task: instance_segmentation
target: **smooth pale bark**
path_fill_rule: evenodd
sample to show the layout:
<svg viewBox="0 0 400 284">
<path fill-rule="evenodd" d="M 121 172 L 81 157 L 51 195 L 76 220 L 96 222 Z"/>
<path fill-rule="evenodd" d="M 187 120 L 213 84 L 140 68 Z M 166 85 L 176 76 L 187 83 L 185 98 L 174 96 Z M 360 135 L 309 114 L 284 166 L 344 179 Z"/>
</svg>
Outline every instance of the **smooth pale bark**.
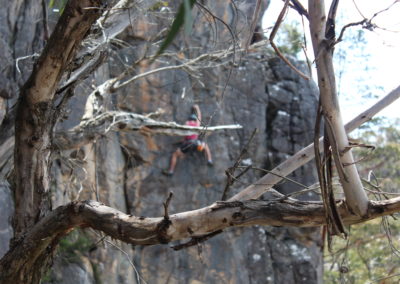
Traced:
<svg viewBox="0 0 400 284">
<path fill-rule="evenodd" d="M 310 161 L 315 157 L 314 148 L 314 144 L 312 143 L 287 159 L 264 176 L 253 184 L 238 193 L 229 199 L 230 201 L 239 200 L 246 200 L 259 198 L 263 194 L 288 175 L 298 168 Z M 388 106 L 400 97 L 400 86 L 399 86 L 372 106 L 357 116 L 345 125 L 346 132 L 350 133 L 364 123 L 372 119 L 375 115 Z M 323 146 L 323 137 L 319 138 L 320 148 L 321 150 Z"/>
<path fill-rule="evenodd" d="M 343 123 L 337 95 L 334 71 L 332 58 L 335 39 L 326 39 L 325 34 L 326 19 L 324 1 L 309 0 L 309 8 L 310 32 L 312 40 L 318 76 L 318 84 L 320 92 L 320 99 L 325 125 L 328 135 L 329 142 L 332 149 L 332 153 L 343 190 L 345 194 L 347 204 L 354 213 L 360 216 L 367 214 L 368 204 L 368 198 L 363 188 L 355 163 Z"/>
</svg>

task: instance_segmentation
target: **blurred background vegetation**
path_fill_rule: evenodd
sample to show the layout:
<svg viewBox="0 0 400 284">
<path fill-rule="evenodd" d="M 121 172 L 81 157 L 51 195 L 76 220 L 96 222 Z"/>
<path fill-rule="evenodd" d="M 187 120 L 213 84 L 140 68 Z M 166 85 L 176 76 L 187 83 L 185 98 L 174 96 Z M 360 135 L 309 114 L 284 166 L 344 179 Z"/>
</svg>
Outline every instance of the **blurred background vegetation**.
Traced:
<svg viewBox="0 0 400 284">
<path fill-rule="evenodd" d="M 348 239 L 334 238 L 332 253 L 326 247 L 324 255 L 325 263 L 324 283 L 400 283 L 400 277 L 400 213 L 388 217 L 377 219 L 358 225 L 350 226 Z M 370 199 L 381 200 L 395 197 L 400 194 L 400 118 L 392 122 L 384 118 L 379 118 L 373 120 L 359 130 L 355 135 L 359 143 L 376 146 L 374 150 L 363 147 L 358 147 L 354 149 L 356 160 L 359 161 L 358 167 Z"/>
</svg>

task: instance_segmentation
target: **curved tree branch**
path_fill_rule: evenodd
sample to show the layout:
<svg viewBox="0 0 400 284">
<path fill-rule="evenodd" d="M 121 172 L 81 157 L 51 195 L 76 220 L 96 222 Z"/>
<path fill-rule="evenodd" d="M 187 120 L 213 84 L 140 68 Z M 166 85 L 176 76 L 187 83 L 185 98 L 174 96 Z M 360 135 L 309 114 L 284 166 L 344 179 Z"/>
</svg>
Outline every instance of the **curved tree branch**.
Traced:
<svg viewBox="0 0 400 284">
<path fill-rule="evenodd" d="M 20 279 L 22 283 L 34 283 L 29 279 L 23 278 L 33 274 L 27 272 L 36 262 L 40 262 L 48 247 L 54 246 L 62 236 L 67 234 L 76 227 L 89 227 L 103 232 L 113 238 L 136 245 L 145 245 L 164 244 L 176 241 L 205 235 L 231 227 L 261 225 L 301 227 L 313 227 L 325 225 L 325 216 L 322 202 L 305 202 L 290 198 L 281 197 L 271 200 L 252 200 L 241 202 L 217 202 L 209 206 L 196 210 L 173 214 L 168 217 L 135 217 L 95 201 L 82 201 L 69 203 L 54 210 L 36 224 L 26 235 L 15 242 L 10 250 L 0 262 L 0 283 L 15 283 L 6 281 Z M 353 224 L 394 213 L 400 210 L 400 197 L 388 200 L 369 202 L 368 217 L 362 218 L 349 212 L 344 201 L 337 201 L 338 209 L 345 224 Z"/>
</svg>

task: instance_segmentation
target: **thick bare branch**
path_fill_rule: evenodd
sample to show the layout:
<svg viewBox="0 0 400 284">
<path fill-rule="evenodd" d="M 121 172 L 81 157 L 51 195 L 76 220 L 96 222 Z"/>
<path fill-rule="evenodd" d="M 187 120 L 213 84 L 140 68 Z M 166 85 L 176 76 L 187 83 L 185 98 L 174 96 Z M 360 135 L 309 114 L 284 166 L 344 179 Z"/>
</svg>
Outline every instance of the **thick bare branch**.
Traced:
<svg viewBox="0 0 400 284">
<path fill-rule="evenodd" d="M 143 115 L 133 113 L 118 111 L 109 111 L 101 114 L 85 121 L 69 131 L 56 133 L 55 144 L 61 149 L 68 149 L 80 147 L 91 142 L 96 138 L 101 136 L 112 130 L 117 131 L 136 131 L 143 130 L 147 133 L 173 135 L 183 136 L 197 133 L 212 132 L 220 130 L 239 129 L 243 127 L 240 124 L 199 127 L 181 125 L 174 122 L 164 122 L 155 120 Z"/>
<path fill-rule="evenodd" d="M 320 226 L 325 224 L 324 208 L 321 202 L 304 202 L 290 198 L 279 198 L 271 200 L 251 200 L 243 202 L 217 202 L 209 206 L 196 210 L 179 213 L 164 217 L 157 217 L 153 218 L 132 216 L 95 201 L 74 202 L 57 208 L 41 220 L 22 238 L 15 243 L 13 247 L 3 258 L 0 263 L 0 282 L 7 283 L 6 279 L 21 279 L 21 283 L 33 283 L 23 277 L 33 274 L 26 271 L 33 263 L 37 262 L 47 249 L 76 227 L 88 227 L 101 231 L 114 238 L 136 245 L 146 245 L 163 244 L 171 242 L 205 235 L 231 227 L 241 226 L 262 225 L 301 227 L 313 227 Z M 354 224 L 378 217 L 388 215 L 400 210 L 400 197 L 382 201 L 373 201 L 369 202 L 368 217 L 362 218 L 349 212 L 346 205 L 343 201 L 338 201 L 338 208 L 345 225 Z"/>
</svg>

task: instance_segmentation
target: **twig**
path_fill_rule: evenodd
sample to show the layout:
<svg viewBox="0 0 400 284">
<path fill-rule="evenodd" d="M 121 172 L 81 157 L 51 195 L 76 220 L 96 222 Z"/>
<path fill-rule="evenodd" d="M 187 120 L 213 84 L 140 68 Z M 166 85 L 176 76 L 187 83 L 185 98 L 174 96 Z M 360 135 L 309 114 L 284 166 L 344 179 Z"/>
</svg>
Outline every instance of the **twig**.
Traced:
<svg viewBox="0 0 400 284">
<path fill-rule="evenodd" d="M 186 66 L 185 64 L 180 64 L 182 65 L 166 66 L 148 71 L 132 77 L 122 83 L 116 82 L 113 87 L 113 89 L 118 89 L 127 85 L 141 78 L 160 72 L 165 71 L 175 70 L 180 69 Z"/>
<path fill-rule="evenodd" d="M 383 109 L 397 100 L 400 96 L 400 85 L 368 109 L 357 116 L 345 125 L 346 132 L 348 133 L 354 130 L 365 122 L 370 120 Z M 277 183 L 282 179 L 271 174 L 267 174 L 258 180 L 256 183 L 249 186 L 230 198 L 229 200 L 243 200 L 256 199 L 269 190 L 273 185 Z M 315 157 L 314 144 L 310 144 L 274 168 L 272 171 L 280 173 L 282 176 L 286 176 Z M 322 143 L 322 138 L 315 137 L 314 142 L 316 144 Z"/>
<path fill-rule="evenodd" d="M 206 11 L 215 19 L 222 23 L 228 30 L 231 36 L 233 41 L 232 48 L 229 49 L 231 49 L 233 54 L 232 65 L 229 69 L 225 83 L 223 89 L 221 93 L 221 100 L 223 100 L 224 96 L 234 69 L 233 66 L 237 65 L 236 64 L 236 58 L 235 58 L 237 51 L 236 47 L 237 43 L 237 40 L 234 33 L 229 24 L 228 24 L 223 20 L 212 13 L 206 6 L 201 4 L 200 1 L 196 1 L 197 5 L 202 8 Z M 235 5 L 232 6 L 236 7 Z"/>
<path fill-rule="evenodd" d="M 384 277 L 371 280 L 373 284 L 373 282 L 386 283 L 381 281 L 389 279 L 391 278 L 400 276 L 400 273 L 396 274 L 395 274 Z"/>
<path fill-rule="evenodd" d="M 353 3 L 356 9 L 360 15 L 364 18 L 366 18 L 361 11 L 355 1 L 356 0 L 352 0 Z"/>
<path fill-rule="evenodd" d="M 383 216 L 382 219 L 382 225 L 385 232 L 385 234 L 389 243 L 389 245 L 393 254 L 397 256 L 395 257 L 400 257 L 400 252 L 398 248 L 396 248 L 393 242 L 391 229 L 390 224 L 388 217 L 389 216 Z"/>
<path fill-rule="evenodd" d="M 117 249 L 125 255 L 132 268 L 134 269 L 136 275 L 137 283 L 139 284 L 142 282 L 139 280 L 143 280 L 143 283 L 147 284 L 147 283 L 140 274 L 135 265 L 131 259 L 130 255 L 124 250 L 113 242 L 106 239 L 108 237 L 107 235 L 103 236 L 95 231 L 93 229 L 93 232 L 101 237 L 101 238 L 97 243 L 104 241 Z"/>
<path fill-rule="evenodd" d="M 272 47 L 276 53 L 286 64 L 303 78 L 307 80 L 311 79 L 310 78 L 310 77 L 306 75 L 298 69 L 282 54 L 273 41 L 281 23 L 285 14 L 287 10 L 287 7 L 290 1 L 291 0 L 286 0 L 284 6 L 279 15 L 271 33 L 269 37 L 270 43 Z"/>
<path fill-rule="evenodd" d="M 165 219 L 169 220 L 169 216 L 168 209 L 170 202 L 173 196 L 173 194 L 174 193 L 170 192 L 168 197 L 165 202 L 164 204 L 163 202 L 164 210 L 164 219 Z"/>
<path fill-rule="evenodd" d="M 342 41 L 343 40 L 343 36 L 346 29 L 353 26 L 362 25 L 367 21 L 365 18 L 364 20 L 357 22 L 355 22 L 347 24 L 342 28 L 338 38 L 335 43 L 336 44 Z"/>
<path fill-rule="evenodd" d="M 383 195 L 386 199 L 388 199 L 390 198 L 385 195 L 394 195 L 399 196 L 400 194 L 400 193 L 392 192 L 380 191 L 376 191 L 366 188 L 365 189 L 366 191 L 371 193 L 379 195 Z M 361 179 L 365 182 L 368 182 L 364 179 Z M 369 185 L 371 185 L 370 183 Z"/>
<path fill-rule="evenodd" d="M 257 0 L 255 8 L 253 14 L 252 22 L 250 28 L 249 35 L 246 42 L 245 46 L 245 50 L 248 51 L 249 46 L 251 42 L 251 40 L 255 31 L 256 25 L 259 17 L 261 6 L 261 0 Z"/>
<path fill-rule="evenodd" d="M 227 176 L 227 181 L 223 194 L 221 198 L 222 201 L 225 201 L 227 197 L 228 191 L 231 185 L 233 185 L 234 182 L 239 180 L 241 176 L 245 174 L 246 172 L 252 168 L 252 166 L 250 165 L 246 167 L 245 168 L 242 172 L 241 172 L 235 177 L 234 177 L 232 172 L 230 172 L 231 168 L 226 171 L 225 172 Z"/>
<path fill-rule="evenodd" d="M 302 16 L 304 15 L 308 20 L 309 18 L 309 16 L 307 11 L 303 6 L 298 0 L 291 0 L 292 5 L 289 5 L 295 10 Z"/>
<path fill-rule="evenodd" d="M 255 128 L 252 133 L 249 140 L 248 141 L 241 151 L 233 166 L 229 168 L 226 172 L 227 178 L 226 186 L 225 186 L 221 200 L 226 200 L 226 199 L 229 189 L 237 179 L 250 169 L 251 165 L 246 169 L 240 173 L 237 177 L 233 177 L 235 170 L 237 169 L 241 162 L 245 153 L 247 153 L 250 144 L 254 138 L 259 129 Z"/>
<path fill-rule="evenodd" d="M 219 230 L 209 234 L 197 237 L 194 237 L 189 241 L 183 244 L 178 245 L 171 247 L 176 251 L 196 245 L 206 241 L 211 238 L 223 232 L 223 230 Z"/>
<path fill-rule="evenodd" d="M 20 73 L 21 75 L 21 72 L 18 65 L 19 61 L 22 60 L 28 59 L 32 57 L 36 57 L 41 56 L 37 53 L 34 53 L 34 54 L 21 57 L 18 57 L 16 60 L 16 68 L 19 74 Z"/>
<path fill-rule="evenodd" d="M 381 11 L 376 12 L 371 18 L 369 21 L 370 22 L 377 16 L 382 13 L 389 10 L 389 9 L 397 3 L 400 3 L 398 2 L 400 1 L 396 0 L 386 8 L 381 10 Z"/>
<path fill-rule="evenodd" d="M 310 75 L 310 78 L 312 78 L 312 70 L 311 61 L 308 56 L 307 51 L 307 41 L 305 33 L 303 35 L 303 43 L 302 48 L 304 55 L 306 59 L 306 62 L 308 67 L 308 71 Z M 304 20 L 305 19 L 301 18 L 302 19 L 302 23 L 303 31 L 305 30 Z M 308 14 L 307 15 L 308 17 Z"/>
<path fill-rule="evenodd" d="M 362 179 L 362 180 L 375 189 L 380 193 L 375 193 L 378 194 L 383 194 L 386 199 L 389 199 L 389 197 L 385 195 L 385 193 L 381 190 L 381 186 L 379 185 L 379 181 L 372 170 L 371 170 L 368 175 L 368 180 Z M 376 185 L 372 184 L 371 177 L 375 180 Z M 372 192 L 371 190 L 370 192 Z"/>
<path fill-rule="evenodd" d="M 260 168 L 254 167 L 251 168 L 253 169 L 267 173 L 274 175 L 290 182 L 306 189 L 310 190 L 311 189 L 307 186 L 290 178 L 287 177 L 274 172 L 272 169 L 272 171 Z"/>
</svg>

